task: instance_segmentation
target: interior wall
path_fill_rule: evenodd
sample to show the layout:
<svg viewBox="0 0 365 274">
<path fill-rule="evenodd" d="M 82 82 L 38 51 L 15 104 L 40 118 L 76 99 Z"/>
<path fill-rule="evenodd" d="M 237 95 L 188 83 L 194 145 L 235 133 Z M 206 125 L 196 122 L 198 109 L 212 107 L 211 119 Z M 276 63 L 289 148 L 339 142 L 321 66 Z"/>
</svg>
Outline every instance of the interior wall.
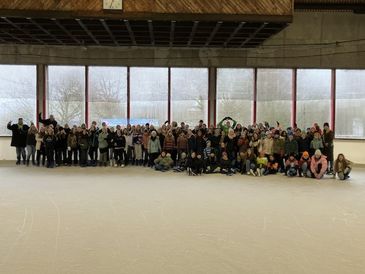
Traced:
<svg viewBox="0 0 365 274">
<path fill-rule="evenodd" d="M 0 63 L 21 64 L 53 64 L 82 65 L 112 65 L 135 66 L 166 66 L 189 67 L 241 67 L 308 68 L 365 68 L 365 43 L 361 39 L 365 38 L 365 15 L 342 12 L 320 12 L 316 13 L 304 12 L 296 12 L 293 19 L 293 23 L 284 30 L 265 42 L 263 46 L 256 49 L 209 49 L 179 48 L 148 48 L 126 47 L 122 48 L 108 47 L 72 47 L 56 46 L 4 45 L 0 46 Z"/>
</svg>

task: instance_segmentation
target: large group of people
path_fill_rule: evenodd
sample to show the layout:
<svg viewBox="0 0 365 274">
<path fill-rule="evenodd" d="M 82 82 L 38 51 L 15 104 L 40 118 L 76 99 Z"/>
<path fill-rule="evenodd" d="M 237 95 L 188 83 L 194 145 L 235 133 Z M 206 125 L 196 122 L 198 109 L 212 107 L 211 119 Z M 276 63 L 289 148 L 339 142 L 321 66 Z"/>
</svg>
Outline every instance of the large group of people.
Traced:
<svg viewBox="0 0 365 274">
<path fill-rule="evenodd" d="M 349 178 L 352 163 L 340 153 L 334 161 L 333 143 L 334 135 L 327 122 L 321 128 L 316 122 L 312 127 L 302 130 L 296 126 L 283 128 L 278 121 L 275 126 L 270 126 L 267 122 L 245 126 L 238 123 L 230 117 L 226 117 L 215 127 L 209 127 L 201 120 L 196 126 L 192 127 L 184 123 L 166 122 L 159 128 L 149 124 L 109 127 L 106 123 L 102 123 L 101 127 L 94 121 L 88 129 L 85 124 L 78 126 L 59 125 L 52 115 L 47 119 L 43 119 L 40 112 L 39 121 L 43 125 L 38 129 L 32 122 L 30 126 L 23 123 L 23 119 L 19 118 L 17 124 L 8 123 L 7 128 L 12 131 L 12 138 L 11 145 L 16 147 L 17 160 L 16 164 L 43 166 L 50 168 L 61 166 L 101 166 L 124 167 L 131 165 L 149 167 L 162 172 L 170 170 L 177 172 L 185 172 L 191 176 L 206 174 L 218 173 L 227 175 L 242 174 L 253 176 L 264 176 L 281 173 L 289 177 L 304 177 L 322 179 L 326 174 L 344 180 Z"/>
</svg>

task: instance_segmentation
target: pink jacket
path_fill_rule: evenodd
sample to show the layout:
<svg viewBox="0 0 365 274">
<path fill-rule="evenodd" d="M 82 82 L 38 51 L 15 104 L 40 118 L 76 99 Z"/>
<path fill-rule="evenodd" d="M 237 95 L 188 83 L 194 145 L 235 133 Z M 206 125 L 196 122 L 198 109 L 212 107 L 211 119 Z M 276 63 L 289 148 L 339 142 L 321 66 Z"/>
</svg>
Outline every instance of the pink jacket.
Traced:
<svg viewBox="0 0 365 274">
<path fill-rule="evenodd" d="M 311 166 L 310 168 L 312 173 L 316 173 L 317 168 L 320 163 L 322 165 L 321 169 L 319 173 L 319 176 L 322 177 L 326 171 L 327 169 L 327 163 L 326 156 L 322 155 L 321 156 L 318 160 L 315 156 L 314 154 L 311 159 Z"/>
</svg>

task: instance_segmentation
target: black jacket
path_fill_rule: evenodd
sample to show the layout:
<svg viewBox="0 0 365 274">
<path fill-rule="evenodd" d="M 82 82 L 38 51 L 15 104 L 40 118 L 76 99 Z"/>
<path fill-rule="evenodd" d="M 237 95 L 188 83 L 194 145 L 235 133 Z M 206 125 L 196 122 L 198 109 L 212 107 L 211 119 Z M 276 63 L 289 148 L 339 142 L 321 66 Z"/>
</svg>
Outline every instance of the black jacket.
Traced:
<svg viewBox="0 0 365 274">
<path fill-rule="evenodd" d="M 22 127 L 21 126 L 20 128 L 18 124 L 13 124 L 12 126 L 9 122 L 7 125 L 7 129 L 11 130 L 12 131 L 12 135 L 11 146 L 16 147 L 26 147 L 27 133 L 29 129 L 29 126 L 24 124 Z"/>
<path fill-rule="evenodd" d="M 51 121 L 50 119 L 42 119 L 41 114 L 41 113 L 39 113 L 39 122 L 44 124 L 46 126 L 50 125 L 51 123 L 55 129 L 57 125 L 57 121 L 55 120 Z"/>
</svg>

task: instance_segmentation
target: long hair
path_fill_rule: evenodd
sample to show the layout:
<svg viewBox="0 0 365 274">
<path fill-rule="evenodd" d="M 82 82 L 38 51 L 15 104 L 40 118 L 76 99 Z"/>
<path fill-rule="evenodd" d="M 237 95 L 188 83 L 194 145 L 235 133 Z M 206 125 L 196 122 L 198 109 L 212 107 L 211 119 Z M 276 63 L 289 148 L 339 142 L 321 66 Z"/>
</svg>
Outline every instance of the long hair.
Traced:
<svg viewBox="0 0 365 274">
<path fill-rule="evenodd" d="M 341 153 L 339 154 L 338 154 L 337 158 L 334 163 L 334 166 L 335 170 L 338 170 L 339 164 L 342 163 L 344 168 L 350 165 L 351 163 L 351 161 L 347 160 L 345 156 L 343 156 L 345 155 Z M 343 158 L 342 162 L 339 158 L 340 158 L 341 155 Z"/>
</svg>

